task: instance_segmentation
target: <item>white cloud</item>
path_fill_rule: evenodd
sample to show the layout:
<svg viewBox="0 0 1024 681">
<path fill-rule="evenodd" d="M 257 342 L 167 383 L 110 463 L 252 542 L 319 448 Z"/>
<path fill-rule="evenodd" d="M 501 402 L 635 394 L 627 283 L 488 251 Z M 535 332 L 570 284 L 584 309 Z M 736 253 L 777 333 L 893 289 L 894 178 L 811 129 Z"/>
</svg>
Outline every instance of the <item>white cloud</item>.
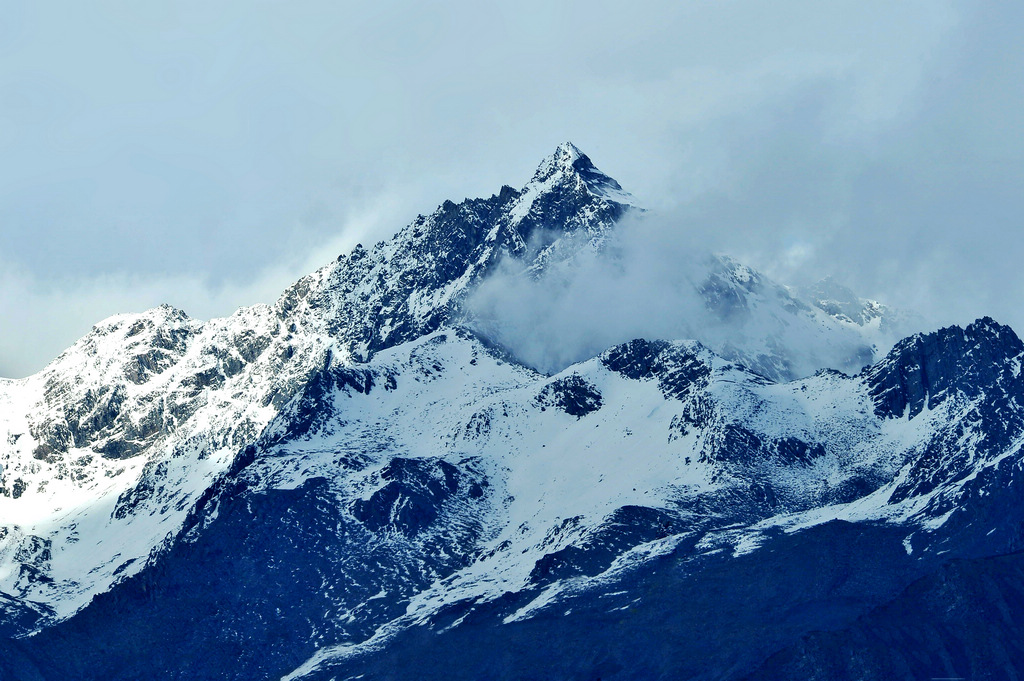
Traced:
<svg viewBox="0 0 1024 681">
<path fill-rule="evenodd" d="M 471 322 L 527 364 L 545 373 L 556 373 L 573 363 L 595 356 L 610 347 L 636 338 L 657 339 L 696 339 L 727 357 L 739 350 L 747 361 L 759 354 L 785 354 L 796 377 L 807 375 L 823 367 L 858 370 L 864 357 L 865 338 L 851 329 L 835 328 L 827 332 L 809 315 L 792 314 L 770 289 L 757 294 L 765 299 L 742 309 L 712 310 L 700 291 L 720 267 L 702 242 L 687 233 L 687 224 L 674 217 L 650 215 L 622 222 L 602 249 L 582 248 L 572 259 L 548 265 L 538 278 L 526 275 L 518 261 L 505 261 L 502 268 L 484 281 L 467 303 Z M 776 349 L 768 338 L 778 339 L 782 346 Z"/>
</svg>

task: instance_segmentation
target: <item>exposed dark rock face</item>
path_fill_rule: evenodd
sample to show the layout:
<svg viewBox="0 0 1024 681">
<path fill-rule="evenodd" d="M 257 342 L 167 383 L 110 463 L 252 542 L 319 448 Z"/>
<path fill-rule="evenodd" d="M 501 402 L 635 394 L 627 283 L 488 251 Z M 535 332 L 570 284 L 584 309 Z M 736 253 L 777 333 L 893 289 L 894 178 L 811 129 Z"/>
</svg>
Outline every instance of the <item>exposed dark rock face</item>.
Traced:
<svg viewBox="0 0 1024 681">
<path fill-rule="evenodd" d="M 552 382 L 545 387 L 535 400 L 543 409 L 549 407 L 558 409 L 572 416 L 580 418 L 601 408 L 602 404 L 602 397 L 597 388 L 578 375 L 573 374 Z"/>
<path fill-rule="evenodd" d="M 604 572 L 618 556 L 630 548 L 644 543 L 678 534 L 687 529 L 678 514 L 659 509 L 636 506 L 624 506 L 611 514 L 597 531 L 590 533 L 577 543 L 547 554 L 536 563 L 530 575 L 530 581 L 540 587 L 560 580 L 583 575 L 593 576 Z"/>
<path fill-rule="evenodd" d="M 934 333 L 914 336 L 898 344 L 885 359 L 865 374 L 877 413 L 885 418 L 912 418 L 925 410 L 947 408 L 949 415 L 934 436 L 929 438 L 906 478 L 894 491 L 892 499 L 899 500 L 926 493 L 945 483 L 962 480 L 977 473 L 976 462 L 992 459 L 1005 452 L 1019 435 L 1024 424 L 1018 405 L 1024 404 L 1024 380 L 1019 373 L 1024 345 L 1010 328 L 984 318 L 965 328 L 949 327 Z M 972 441 L 969 447 L 964 446 L 965 439 Z"/>
<path fill-rule="evenodd" d="M 682 400 L 706 385 L 706 380 L 711 370 L 698 354 L 703 348 L 697 346 L 693 349 L 661 341 L 650 341 L 638 339 L 611 349 L 602 356 L 602 361 L 609 369 L 634 380 L 656 378 L 660 389 L 666 397 Z"/>
<path fill-rule="evenodd" d="M 1015 380 L 1019 372 L 1010 361 L 1024 353 L 1024 344 L 1011 329 L 986 317 L 964 328 L 948 327 L 934 333 L 917 335 L 900 342 L 885 359 L 866 374 L 879 415 L 891 418 L 916 416 L 924 409 L 934 409 L 943 401 L 956 395 L 969 399 L 977 398 L 985 386 L 1008 384 Z"/>
<path fill-rule="evenodd" d="M 373 532 L 398 533 L 408 537 L 415 537 L 436 522 L 445 505 L 461 491 L 470 498 L 482 497 L 486 481 L 477 481 L 464 475 L 454 466 L 442 460 L 396 458 L 384 467 L 377 477 L 382 485 L 366 499 L 357 499 L 352 506 L 352 515 Z"/>
</svg>

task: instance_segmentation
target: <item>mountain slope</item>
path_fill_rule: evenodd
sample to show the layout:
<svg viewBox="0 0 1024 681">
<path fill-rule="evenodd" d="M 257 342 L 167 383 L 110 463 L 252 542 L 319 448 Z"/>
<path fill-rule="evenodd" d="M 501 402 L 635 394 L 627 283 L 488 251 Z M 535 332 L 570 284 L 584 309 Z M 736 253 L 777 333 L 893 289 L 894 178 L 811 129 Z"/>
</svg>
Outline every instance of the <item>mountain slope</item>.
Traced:
<svg viewBox="0 0 1024 681">
<path fill-rule="evenodd" d="M 329 676 L 381 668 L 383 677 L 396 678 L 394 659 L 437 659 L 437 678 L 475 678 L 490 666 L 453 668 L 431 650 L 447 641 L 490 643 L 523 631 L 574 631 L 574 636 L 622 608 L 639 610 L 618 633 L 635 644 L 666 606 L 651 593 L 689 593 L 715 583 L 714 598 L 673 605 L 678 627 L 709 625 L 714 609 L 748 608 L 748 632 L 764 624 L 786 592 L 793 614 L 767 643 L 779 646 L 814 628 L 843 625 L 952 557 L 978 554 L 969 543 L 950 550 L 946 542 L 961 526 L 935 502 L 963 489 L 957 478 L 907 497 L 894 491 L 927 458 L 927 445 L 957 418 L 976 423 L 967 383 L 908 420 L 887 414 L 878 387 L 887 367 L 908 365 L 904 347 L 858 378 L 827 373 L 792 384 L 774 384 L 719 359 L 698 345 L 636 341 L 549 379 L 508 363 L 463 332 L 442 331 L 379 354 L 364 370 L 327 369 L 277 418 L 245 465 L 196 517 L 191 531 L 156 562 L 69 620 L 16 644 L 5 658 L 33 665 L 46 679 L 65 674 L 86 678 L 146 678 L 154 658 L 85 653 L 85 649 L 174 650 L 187 667 L 159 656 L 162 678 L 272 678 L 298 666 L 303 650 Z M 972 340 L 962 356 L 1002 356 L 1010 367 L 1021 356 L 1013 333 L 986 320 L 970 328 L 920 337 L 924 346 L 953 333 Z M 781 577 L 823 550 L 833 552 L 847 546 L 831 569 L 813 568 L 813 575 L 843 575 L 807 590 L 807 576 Z M 1005 513 L 1019 486 L 999 481 L 973 509 Z M 1015 439 L 975 466 L 977 480 L 997 461 L 1020 463 Z M 726 637 L 720 652 L 703 659 L 718 678 L 739 639 Z M 990 532 L 985 554 L 1014 549 L 1014 536 Z M 83 651 L 72 667 L 45 654 L 55 646 Z M 1020 397 L 1020 378 L 983 385 L 991 396 L 1000 382 L 1008 400 Z M 682 665 L 688 646 L 671 644 L 659 665 Z M 616 647 L 621 678 L 644 678 L 624 664 L 635 651 Z M 528 656 L 506 668 L 511 678 L 543 660 Z M 773 650 L 754 646 L 747 657 L 746 669 Z M 1024 423 L 1018 408 L 1007 423 L 1019 439 Z M 730 595 L 724 584 L 749 584 L 762 594 L 760 602 L 746 587 Z M 584 663 L 572 650 L 562 652 L 566 667 Z M 752 571 L 770 577 L 772 588 L 746 577 Z M 431 678 L 425 662 L 409 674 Z M 733 614 L 715 626 L 734 626 Z"/>
<path fill-rule="evenodd" d="M 557 240 L 541 253 L 526 253 L 526 241 L 535 231 L 560 229 L 567 237 L 579 233 L 596 242 L 628 208 L 628 196 L 571 145 L 565 143 L 541 165 L 532 181 L 520 191 L 504 188 L 498 197 L 445 205 L 369 251 L 359 248 L 290 287 L 274 306 L 256 306 L 204 324 L 166 306 L 137 315 L 122 315 L 106 320 L 37 375 L 18 381 L 0 380 L 0 429 L 8 446 L 0 453 L 0 520 L 7 528 L 0 540 L 0 591 L 50 607 L 59 616 L 68 615 L 123 574 L 136 571 L 151 550 L 177 533 L 189 509 L 319 369 L 332 361 L 346 363 L 434 329 L 456 310 L 471 286 L 506 254 L 531 265 L 557 245 Z"/>
</svg>

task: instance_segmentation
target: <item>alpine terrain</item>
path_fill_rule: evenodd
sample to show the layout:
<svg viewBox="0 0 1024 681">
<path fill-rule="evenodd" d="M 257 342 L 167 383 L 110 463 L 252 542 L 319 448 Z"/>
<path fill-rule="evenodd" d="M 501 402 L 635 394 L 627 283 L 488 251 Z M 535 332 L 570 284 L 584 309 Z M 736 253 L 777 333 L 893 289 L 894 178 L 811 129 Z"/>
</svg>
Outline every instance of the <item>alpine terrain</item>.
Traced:
<svg viewBox="0 0 1024 681">
<path fill-rule="evenodd" d="M 257 305 L 204 323 L 168 306 L 106 319 L 34 377 L 0 380 L 0 678 L 21 680 L 110 679 L 832 679 L 1019 678 L 1024 664 L 1024 345 L 1011 329 L 989 319 L 900 338 L 910 318 L 827 280 L 809 289 L 789 288 L 726 256 L 706 256 L 693 280 L 693 292 L 714 324 L 692 324 L 688 338 L 632 338 L 548 375 L 521 359 L 470 300 L 496 271 L 532 279 L 609 248 L 624 220 L 643 226 L 644 212 L 621 186 L 568 142 L 547 157 L 522 189 L 505 186 L 489 198 L 447 202 L 371 248 L 358 247 L 295 283 L 272 305 Z"/>
</svg>

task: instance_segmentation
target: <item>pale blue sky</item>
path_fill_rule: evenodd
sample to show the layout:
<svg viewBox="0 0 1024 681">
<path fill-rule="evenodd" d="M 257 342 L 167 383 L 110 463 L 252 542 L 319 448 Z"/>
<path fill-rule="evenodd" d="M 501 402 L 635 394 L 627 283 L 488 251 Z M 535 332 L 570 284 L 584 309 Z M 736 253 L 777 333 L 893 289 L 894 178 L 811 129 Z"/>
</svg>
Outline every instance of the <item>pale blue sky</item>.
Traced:
<svg viewBox="0 0 1024 681">
<path fill-rule="evenodd" d="M 491 194 L 504 183 L 520 185 L 555 144 L 569 138 L 650 207 L 679 221 L 680 229 L 794 284 L 833 273 L 864 294 L 920 309 L 937 323 L 988 314 L 1022 327 L 1024 168 L 1024 46 L 1024 7 L 1014 2 L 679 2 L 447 3 L 255 2 L 12 2 L 5 3 L 0 36 L 0 375 L 19 376 L 35 371 L 105 315 L 169 302 L 198 317 L 227 314 L 241 304 L 271 301 L 286 284 L 355 243 L 384 237 L 445 199 Z"/>
</svg>

